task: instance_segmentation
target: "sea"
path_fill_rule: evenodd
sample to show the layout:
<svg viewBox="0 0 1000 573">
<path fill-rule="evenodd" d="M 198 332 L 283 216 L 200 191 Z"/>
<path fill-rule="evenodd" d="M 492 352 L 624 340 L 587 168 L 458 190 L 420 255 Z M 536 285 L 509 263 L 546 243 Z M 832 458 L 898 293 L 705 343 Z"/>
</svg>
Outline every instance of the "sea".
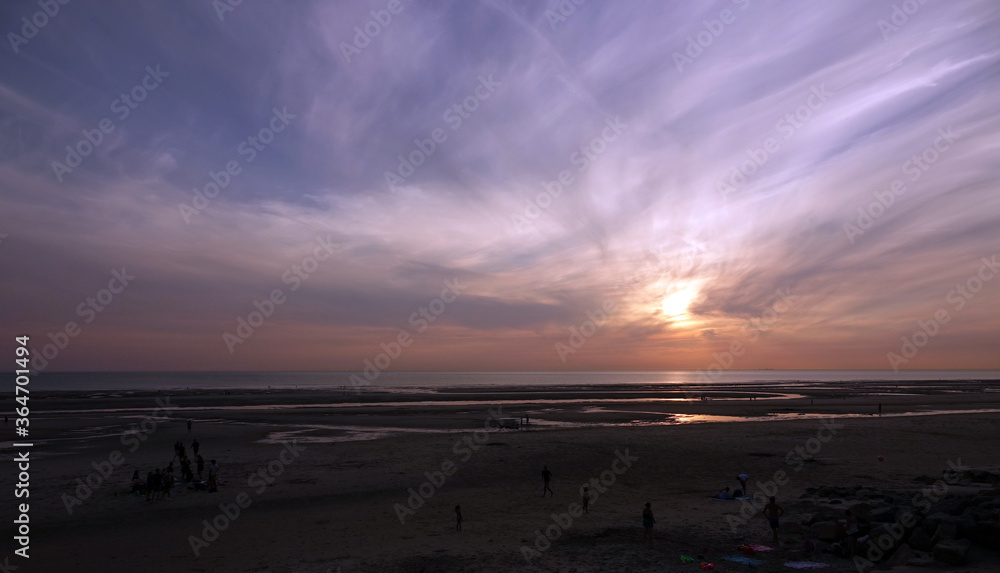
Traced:
<svg viewBox="0 0 1000 573">
<path fill-rule="evenodd" d="M 32 377 L 31 388 L 36 391 L 131 391 L 202 389 L 338 389 L 353 387 L 349 379 L 354 372 L 286 372 L 267 371 L 263 372 L 44 372 Z M 459 387 L 555 387 L 609 385 L 678 385 L 696 383 L 700 377 L 698 371 L 670 370 L 666 371 L 556 371 L 516 372 L 443 372 L 415 371 L 381 372 L 366 390 L 402 391 Z M 909 382 L 980 380 L 1000 380 L 1000 370 L 909 370 L 897 372 L 885 370 L 727 370 L 713 374 L 715 384 L 776 384 L 784 386 L 815 383 Z"/>
</svg>

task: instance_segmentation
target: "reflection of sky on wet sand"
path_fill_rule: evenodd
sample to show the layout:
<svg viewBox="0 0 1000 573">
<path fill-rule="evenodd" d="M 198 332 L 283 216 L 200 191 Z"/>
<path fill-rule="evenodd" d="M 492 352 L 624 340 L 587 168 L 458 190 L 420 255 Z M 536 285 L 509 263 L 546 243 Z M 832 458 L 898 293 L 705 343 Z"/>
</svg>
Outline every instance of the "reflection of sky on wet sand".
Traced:
<svg viewBox="0 0 1000 573">
<path fill-rule="evenodd" d="M 624 422 L 573 422 L 550 420 L 532 417 L 530 427 L 524 427 L 520 430 L 489 430 L 490 434 L 509 432 L 579 428 L 657 426 L 670 426 L 703 423 L 731 423 L 765 421 L 777 421 L 797 419 L 870 418 L 878 416 L 867 414 L 776 413 L 762 416 L 736 416 L 689 414 L 673 414 L 650 412 L 622 412 L 622 414 L 656 414 L 664 417 L 661 421 L 635 420 Z M 382 439 L 405 434 L 467 434 L 480 428 L 460 429 L 419 429 L 396 427 L 376 427 L 311 425 L 298 429 L 273 432 L 258 442 L 268 444 L 279 444 L 294 440 L 304 443 L 336 443 Z M 882 414 L 884 418 L 955 414 L 1000 413 L 1000 409 L 968 409 L 964 410 L 932 410 L 912 412 Z M 337 435 L 308 435 L 318 431 L 337 432 Z M 594 407 L 593 412 L 615 412 Z"/>
</svg>

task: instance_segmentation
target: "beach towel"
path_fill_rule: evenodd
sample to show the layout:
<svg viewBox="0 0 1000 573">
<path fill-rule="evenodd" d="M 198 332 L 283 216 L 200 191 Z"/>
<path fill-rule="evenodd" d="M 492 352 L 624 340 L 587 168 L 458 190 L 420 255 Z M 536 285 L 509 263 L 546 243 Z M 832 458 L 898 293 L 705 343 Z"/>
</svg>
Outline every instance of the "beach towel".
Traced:
<svg viewBox="0 0 1000 573">
<path fill-rule="evenodd" d="M 773 551 L 773 548 L 767 546 L 755 544 L 749 544 L 749 547 L 756 551 L 757 552 L 762 552 Z"/>
<path fill-rule="evenodd" d="M 732 556 L 728 556 L 724 557 L 725 560 L 737 563 L 753 566 L 761 565 L 765 561 L 758 559 L 754 559 L 750 557 L 739 555 Z"/>
<path fill-rule="evenodd" d="M 691 557 L 687 556 L 680 556 L 680 561 L 684 563 L 694 563 L 695 559 Z"/>
<path fill-rule="evenodd" d="M 828 567 L 829 565 L 825 563 L 806 561 L 797 561 L 793 562 L 789 562 L 785 563 L 785 566 L 795 569 L 816 569 Z"/>
</svg>

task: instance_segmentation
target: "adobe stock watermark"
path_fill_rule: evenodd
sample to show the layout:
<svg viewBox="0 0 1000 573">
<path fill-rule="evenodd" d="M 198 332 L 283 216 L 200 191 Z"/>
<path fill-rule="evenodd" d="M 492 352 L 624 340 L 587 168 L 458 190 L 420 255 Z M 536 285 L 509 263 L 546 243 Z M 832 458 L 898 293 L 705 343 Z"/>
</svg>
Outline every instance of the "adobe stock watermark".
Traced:
<svg viewBox="0 0 1000 573">
<path fill-rule="evenodd" d="M 108 282 L 107 288 L 100 289 L 94 296 L 85 298 L 76 308 L 76 315 L 81 318 L 84 325 L 92 323 L 96 318 L 102 312 L 137 278 L 129 274 L 123 266 L 120 271 L 116 269 L 111 270 L 112 277 Z M 32 368 L 39 373 L 45 370 L 51 361 L 55 360 L 60 353 L 67 348 L 72 339 L 80 335 L 83 329 L 80 324 L 75 321 L 67 321 L 62 329 L 54 333 L 48 332 L 48 337 L 51 342 L 43 345 L 40 352 L 32 347 L 31 352 L 32 357 L 31 364 Z"/>
<path fill-rule="evenodd" d="M 587 0 L 559 0 L 554 9 L 547 9 L 544 14 L 549 24 L 551 30 L 555 31 L 558 25 L 566 22 L 570 17 L 576 13 L 577 7 L 585 3 Z"/>
<path fill-rule="evenodd" d="M 934 312 L 933 316 L 925 320 L 917 320 L 918 329 L 909 336 L 902 336 L 899 353 L 893 352 L 887 353 L 887 359 L 890 367 L 898 374 L 900 366 L 906 364 L 918 354 L 920 350 L 928 344 L 953 317 L 946 307 L 941 307 Z M 977 271 L 962 283 L 958 284 L 945 295 L 945 302 L 950 303 L 955 312 L 959 312 L 982 290 L 986 283 L 992 280 L 1000 271 L 1000 266 L 997 261 L 997 255 L 993 254 L 989 259 L 985 257 L 980 258 L 981 265 Z"/>
<path fill-rule="evenodd" d="M 585 345 L 587 341 L 596 334 L 601 327 L 609 321 L 618 304 L 613 300 L 607 299 L 602 302 L 601 307 L 595 310 L 589 310 L 585 313 L 587 318 L 578 325 L 571 326 L 568 330 L 570 334 L 566 342 L 557 342 L 554 346 L 555 351 L 561 362 L 565 364 L 568 356 L 574 354 Z"/>
<path fill-rule="evenodd" d="M 235 12 L 236 8 L 243 4 L 243 0 L 212 0 L 211 6 L 215 11 L 220 22 L 224 21 L 226 15 L 230 13 Z"/>
<path fill-rule="evenodd" d="M 887 189 L 873 192 L 875 200 L 867 206 L 858 206 L 858 216 L 854 224 L 846 223 L 842 226 L 849 241 L 853 244 L 856 238 L 865 234 L 891 207 L 897 198 L 907 191 L 906 183 L 902 179 L 898 178 L 892 181 Z M 938 137 L 920 153 L 912 156 L 901 165 L 902 172 L 909 176 L 910 181 L 914 183 L 918 180 L 951 149 L 954 144 L 959 138 L 950 125 L 947 130 L 941 128 L 937 130 Z"/>
<path fill-rule="evenodd" d="M 672 55 L 675 64 L 679 72 L 683 72 L 686 65 L 690 65 L 703 54 L 705 50 L 712 46 L 715 40 L 721 36 L 727 26 L 735 23 L 739 13 L 727 8 L 721 11 L 718 19 L 703 20 L 702 24 L 705 29 L 696 33 L 693 38 L 690 34 L 686 38 L 688 43 L 684 52 L 674 51 Z M 745 11 L 750 4 L 750 0 L 732 0 L 732 3 L 739 6 L 740 11 Z"/>
<path fill-rule="evenodd" d="M 778 469 L 772 475 L 770 479 L 764 482 L 757 481 L 753 497 L 749 500 L 742 500 L 739 515 L 726 515 L 726 519 L 733 533 L 737 533 L 739 527 L 748 523 L 755 517 L 760 515 L 768 501 L 769 497 L 778 495 L 780 487 L 790 483 L 790 475 L 783 469 Z M 823 446 L 836 436 L 837 431 L 844 428 L 844 424 L 838 424 L 831 420 L 822 420 L 820 427 L 815 435 L 807 439 L 804 444 L 795 447 L 786 452 L 785 462 L 796 474 L 804 469 L 806 461 L 811 460 L 821 451 Z"/>
<path fill-rule="evenodd" d="M 575 519 L 580 518 L 583 514 L 583 506 L 579 503 L 573 502 L 568 505 L 566 512 L 560 514 L 552 513 L 550 517 L 553 523 L 545 528 L 544 533 L 540 530 L 535 530 L 536 536 L 533 548 L 526 545 L 521 545 L 520 552 L 530 566 L 533 559 L 538 558 L 551 547 L 552 543 L 572 527 Z M 579 489 L 581 498 L 584 494 L 584 488 L 589 488 L 590 505 L 594 504 L 601 494 L 605 494 L 616 482 L 619 476 L 625 474 L 639 458 L 630 454 L 626 447 L 623 454 L 620 450 L 615 450 L 615 456 L 610 469 L 602 471 L 599 475 L 582 484 Z"/>
<path fill-rule="evenodd" d="M 69 516 L 74 513 L 74 506 L 83 505 L 111 476 L 117 468 L 125 463 L 125 455 L 118 449 L 111 451 L 106 459 L 92 462 L 93 471 L 82 478 L 76 478 L 77 487 L 73 490 L 73 496 L 63 492 L 61 499 Z M 169 414 L 178 407 L 170 402 L 170 396 L 165 399 L 156 398 L 157 407 L 153 413 L 121 434 L 120 443 L 128 448 L 128 453 L 133 453 L 158 429 L 158 422 L 163 422 L 169 419 Z"/>
<path fill-rule="evenodd" d="M 384 9 L 374 10 L 370 12 L 371 17 L 363 25 L 354 27 L 355 35 L 351 44 L 341 41 L 339 46 L 345 63 L 350 64 L 352 57 L 361 54 L 383 30 L 387 28 L 395 16 L 403 12 L 405 5 L 399 0 L 389 0 Z"/>
<path fill-rule="evenodd" d="M 183 203 L 179 204 L 180 213 L 186 224 L 190 224 L 193 216 L 200 214 L 220 192 L 228 187 L 238 174 L 244 171 L 239 158 L 228 161 L 218 172 L 210 170 L 207 175 L 210 180 L 201 189 L 194 188 L 191 204 Z M 296 116 L 287 111 L 287 106 L 283 106 L 280 111 L 276 107 L 272 109 L 272 115 L 268 125 L 260 129 L 256 134 L 249 136 L 236 145 L 236 151 L 239 156 L 244 157 L 246 165 L 252 163 L 262 151 L 274 141 L 276 135 L 284 130 Z"/>
<path fill-rule="evenodd" d="M 37 5 L 39 10 L 28 16 L 22 17 L 21 22 L 20 34 L 8 31 L 7 38 L 15 54 L 19 54 L 21 47 L 27 44 L 60 13 L 61 7 L 69 4 L 70 0 L 38 0 Z"/>
<path fill-rule="evenodd" d="M 894 3 L 888 20 L 884 19 L 879 19 L 876 24 L 883 37 L 884 41 L 888 41 L 891 34 L 897 32 L 910 21 L 910 17 L 915 15 L 928 0 L 906 0 L 899 4 Z"/>
<path fill-rule="evenodd" d="M 905 536 L 907 531 L 915 527 L 918 523 L 918 518 L 912 511 L 906 509 L 900 512 L 893 523 L 885 527 L 886 531 L 880 535 L 869 538 L 865 555 L 854 555 L 853 561 L 858 573 L 863 573 L 872 569 L 877 561 L 888 555 Z M 917 509 L 917 513 L 921 516 L 926 516 L 935 503 L 944 498 L 950 490 L 950 486 L 957 484 L 963 471 L 970 470 L 969 466 L 962 465 L 960 457 L 956 463 L 951 460 L 947 462 L 948 468 L 942 472 L 942 477 L 929 486 L 914 494 L 910 504 Z"/>
<path fill-rule="evenodd" d="M 828 91 L 823 83 L 818 86 L 812 86 L 809 93 L 795 111 L 787 113 L 776 122 L 774 128 L 777 133 L 764 139 L 759 148 L 749 147 L 745 150 L 748 158 L 729 168 L 724 176 L 717 181 L 716 188 L 724 198 L 745 185 L 750 177 L 766 164 L 770 157 L 777 153 L 781 148 L 782 139 L 786 141 L 792 138 L 798 130 L 802 128 L 814 118 L 814 114 L 820 110 L 834 94 Z"/>
<path fill-rule="evenodd" d="M 516 213 L 511 215 L 515 231 L 521 234 L 527 232 L 532 229 L 531 221 L 539 218 L 567 188 L 576 181 L 574 173 L 567 169 L 560 171 L 555 181 L 542 181 L 541 186 L 543 190 L 537 194 L 534 200 L 528 199 L 522 213 Z M 569 157 L 570 163 L 576 166 L 578 174 L 582 176 L 607 150 L 610 144 L 615 141 L 630 127 L 623 123 L 616 117 L 607 119 L 599 135 L 572 152 Z"/>
<path fill-rule="evenodd" d="M 235 347 L 242 344 L 247 340 L 271 317 L 278 307 L 284 304 L 287 300 L 285 292 L 282 288 L 276 288 L 271 290 L 270 294 L 262 300 L 255 299 L 252 304 L 254 310 L 249 311 L 246 316 L 238 316 L 234 332 L 225 331 L 222 335 L 222 339 L 230 354 L 235 353 Z M 313 249 L 313 254 L 305 257 L 297 263 L 290 266 L 281 276 L 282 283 L 289 286 L 289 292 L 295 291 L 318 270 L 320 263 L 329 259 L 331 255 L 339 250 L 338 245 L 330 240 L 330 236 L 325 237 L 317 237 L 315 241 L 317 245 Z"/>
<path fill-rule="evenodd" d="M 117 127 L 111 118 L 105 117 L 98 121 L 95 128 L 81 130 L 83 138 L 73 145 L 65 146 L 67 153 L 63 162 L 52 160 L 51 167 L 58 181 L 63 182 L 64 176 L 71 173 L 104 142 L 106 136 L 112 133 Z M 161 70 L 159 63 L 155 67 L 145 66 L 146 75 L 132 88 L 127 92 L 123 93 L 110 104 L 110 111 L 117 114 L 118 121 L 125 121 L 139 105 L 148 98 L 150 93 L 156 90 L 170 74 Z"/>
<path fill-rule="evenodd" d="M 397 188 L 404 185 L 409 177 L 435 153 L 439 146 L 447 141 L 448 135 L 442 127 L 432 129 L 427 139 L 414 138 L 414 149 L 406 155 L 398 155 L 399 162 L 395 171 L 384 171 L 384 178 L 391 191 L 395 192 Z M 502 83 L 493 80 L 491 73 L 487 76 L 479 75 L 479 83 L 470 94 L 461 100 L 452 104 L 446 108 L 442 116 L 443 120 L 452 131 L 456 131 L 464 125 L 480 107 L 482 103 L 490 99 Z"/>
<path fill-rule="evenodd" d="M 789 288 L 780 288 L 776 290 L 777 297 L 772 303 L 760 316 L 747 320 L 740 330 L 749 338 L 749 342 L 753 343 L 760 339 L 761 335 L 771 329 L 777 322 L 780 315 L 789 311 L 798 303 L 799 295 L 792 295 Z M 717 381 L 722 372 L 732 367 L 738 357 L 746 353 L 746 346 L 741 342 L 737 340 L 731 343 L 727 351 L 713 353 L 713 362 L 704 370 L 697 370 L 697 381 L 705 383 Z"/>
<path fill-rule="evenodd" d="M 404 349 L 408 347 L 413 343 L 415 336 L 423 333 L 444 313 L 448 305 L 454 302 L 469 285 L 460 285 L 458 277 L 453 280 L 445 280 L 443 288 L 439 296 L 433 299 L 425 306 L 421 306 L 408 317 L 408 324 L 414 328 L 413 335 L 406 329 L 400 328 L 396 336 L 380 344 L 381 351 L 372 358 L 368 358 L 364 360 L 363 378 L 355 373 L 350 375 L 349 380 L 359 395 L 362 387 L 369 386 L 378 379 L 382 371 L 386 370 L 394 361 L 400 357 Z"/>
<path fill-rule="evenodd" d="M 243 491 L 236 495 L 234 501 L 230 503 L 223 502 L 218 505 L 219 511 L 212 519 L 202 521 L 203 528 L 200 535 L 189 535 L 188 542 L 195 557 L 199 557 L 202 551 L 215 541 L 242 515 L 244 510 L 250 507 L 254 501 L 251 493 Z M 263 467 L 259 467 L 247 480 L 247 487 L 253 488 L 253 494 L 259 496 L 267 490 L 301 454 L 305 450 L 305 446 L 299 446 L 295 440 L 284 443 L 279 455 Z"/>
<path fill-rule="evenodd" d="M 469 461 L 473 454 L 488 442 L 492 421 L 500 422 L 502 414 L 502 405 L 495 410 L 489 409 L 489 416 L 484 424 L 484 429 L 480 429 L 467 433 L 453 444 L 452 453 L 462 458 L 458 461 L 450 458 L 443 461 L 440 465 L 440 470 L 424 472 L 424 477 L 428 478 L 415 489 L 411 487 L 406 491 L 410 494 L 405 504 L 395 503 L 393 508 L 402 526 L 407 518 L 412 516 L 445 485 L 447 478 L 455 475 L 461 464 Z"/>
</svg>

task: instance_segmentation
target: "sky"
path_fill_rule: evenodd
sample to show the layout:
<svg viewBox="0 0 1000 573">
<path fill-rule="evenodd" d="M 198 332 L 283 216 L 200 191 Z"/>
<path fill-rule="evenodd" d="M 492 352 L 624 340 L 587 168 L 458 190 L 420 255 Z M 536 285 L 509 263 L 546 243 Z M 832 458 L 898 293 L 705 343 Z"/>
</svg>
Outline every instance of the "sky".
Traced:
<svg viewBox="0 0 1000 573">
<path fill-rule="evenodd" d="M 2 351 L 12 356 L 26 334 L 34 370 L 457 370 L 1000 369 L 1000 162 L 1000 5 L 989 0 L 803 3 L 756 0 L 605 2 L 477 0 L 199 2 L 5 2 L 0 10 L 0 278 Z"/>
</svg>

